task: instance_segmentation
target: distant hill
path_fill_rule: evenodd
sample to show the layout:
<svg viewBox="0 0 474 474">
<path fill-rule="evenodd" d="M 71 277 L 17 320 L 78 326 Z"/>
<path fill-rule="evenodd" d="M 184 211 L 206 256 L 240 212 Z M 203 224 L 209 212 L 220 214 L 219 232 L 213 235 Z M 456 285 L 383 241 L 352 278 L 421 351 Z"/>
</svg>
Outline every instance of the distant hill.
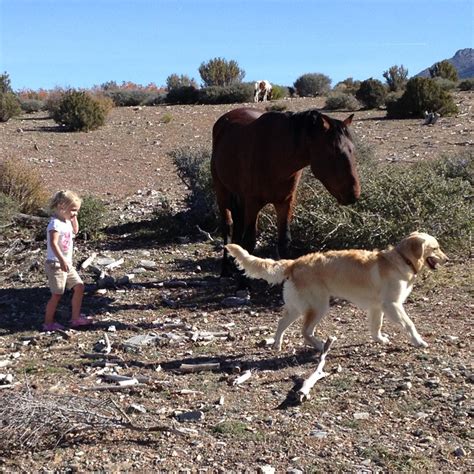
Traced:
<svg viewBox="0 0 474 474">
<path fill-rule="evenodd" d="M 459 79 L 474 77 L 474 48 L 466 48 L 457 51 L 453 57 L 447 60 L 454 65 L 458 72 Z M 415 75 L 421 77 L 430 77 L 429 68 L 428 68 Z"/>
</svg>

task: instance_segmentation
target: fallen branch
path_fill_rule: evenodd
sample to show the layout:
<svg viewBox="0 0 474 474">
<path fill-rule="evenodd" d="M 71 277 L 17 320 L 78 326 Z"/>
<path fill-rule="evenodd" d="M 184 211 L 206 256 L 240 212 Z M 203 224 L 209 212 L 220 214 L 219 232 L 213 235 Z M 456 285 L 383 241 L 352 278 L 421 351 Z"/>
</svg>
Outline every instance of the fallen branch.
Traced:
<svg viewBox="0 0 474 474">
<path fill-rule="evenodd" d="M 320 357 L 320 361 L 316 369 L 307 379 L 299 380 L 289 392 L 285 400 L 280 404 L 278 408 L 282 409 L 300 404 L 304 401 L 310 399 L 310 391 L 317 381 L 328 375 L 328 374 L 323 371 L 327 354 L 336 339 L 335 337 L 329 337 L 325 343 Z"/>
<path fill-rule="evenodd" d="M 251 370 L 246 370 L 243 374 L 234 379 L 231 383 L 232 386 L 240 385 L 241 384 L 248 380 L 251 376 L 252 375 Z"/>
<path fill-rule="evenodd" d="M 329 337 L 325 343 L 324 346 L 317 369 L 306 379 L 304 381 L 302 386 L 295 394 L 295 395 L 300 404 L 301 403 L 306 400 L 310 400 L 310 391 L 318 380 L 328 375 L 323 370 L 325 363 L 326 356 L 330 349 L 332 345 L 336 339 L 335 337 Z"/>
<path fill-rule="evenodd" d="M 81 269 L 85 269 L 90 266 L 94 259 L 96 258 L 97 254 L 96 252 L 93 252 L 87 259 L 83 261 L 81 265 Z"/>
<path fill-rule="evenodd" d="M 219 370 L 220 368 L 220 363 L 210 363 L 192 364 L 188 364 L 182 363 L 179 368 L 180 372 L 185 373 L 191 373 L 203 371 L 208 371 Z"/>
</svg>

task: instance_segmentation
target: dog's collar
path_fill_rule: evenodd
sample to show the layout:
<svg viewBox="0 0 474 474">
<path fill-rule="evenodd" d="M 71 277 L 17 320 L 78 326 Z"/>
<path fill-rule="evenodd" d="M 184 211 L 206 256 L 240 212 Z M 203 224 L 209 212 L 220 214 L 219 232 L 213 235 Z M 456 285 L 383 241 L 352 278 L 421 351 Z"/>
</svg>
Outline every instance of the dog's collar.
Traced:
<svg viewBox="0 0 474 474">
<path fill-rule="evenodd" d="M 397 253 L 401 256 L 403 260 L 412 270 L 415 275 L 418 273 L 412 261 L 407 258 L 404 254 L 397 249 L 396 248 Z"/>
</svg>

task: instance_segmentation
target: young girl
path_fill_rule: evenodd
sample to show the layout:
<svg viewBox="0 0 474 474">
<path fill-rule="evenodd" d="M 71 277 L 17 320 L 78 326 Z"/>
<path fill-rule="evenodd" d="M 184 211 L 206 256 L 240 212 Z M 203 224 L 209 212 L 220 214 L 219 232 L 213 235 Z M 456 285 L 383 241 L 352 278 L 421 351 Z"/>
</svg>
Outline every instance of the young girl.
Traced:
<svg viewBox="0 0 474 474">
<path fill-rule="evenodd" d="M 91 320 L 80 313 L 84 290 L 84 284 L 72 264 L 73 248 L 73 236 L 78 233 L 79 227 L 77 218 L 81 204 L 81 200 L 78 195 L 71 191 L 59 191 L 52 198 L 50 207 L 53 214 L 47 227 L 47 256 L 45 267 L 51 293 L 51 297 L 46 306 L 45 320 L 43 326 L 43 331 L 52 331 L 64 329 L 62 325 L 54 321 L 55 312 L 58 304 L 66 288 L 73 289 L 71 327 L 75 328 L 91 324 Z"/>
</svg>

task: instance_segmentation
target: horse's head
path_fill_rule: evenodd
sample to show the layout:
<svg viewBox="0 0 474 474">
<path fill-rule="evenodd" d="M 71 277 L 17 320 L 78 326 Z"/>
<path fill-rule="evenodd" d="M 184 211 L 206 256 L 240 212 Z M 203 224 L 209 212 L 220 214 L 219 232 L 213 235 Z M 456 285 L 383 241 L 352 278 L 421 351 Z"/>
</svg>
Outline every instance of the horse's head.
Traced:
<svg viewBox="0 0 474 474">
<path fill-rule="evenodd" d="M 353 114 L 343 121 L 333 119 L 318 112 L 313 118 L 312 130 L 309 139 L 310 166 L 315 177 L 321 181 L 326 188 L 337 200 L 341 204 L 354 204 L 360 197 L 360 184 L 354 156 L 354 146 L 348 128 L 352 121 Z"/>
</svg>

